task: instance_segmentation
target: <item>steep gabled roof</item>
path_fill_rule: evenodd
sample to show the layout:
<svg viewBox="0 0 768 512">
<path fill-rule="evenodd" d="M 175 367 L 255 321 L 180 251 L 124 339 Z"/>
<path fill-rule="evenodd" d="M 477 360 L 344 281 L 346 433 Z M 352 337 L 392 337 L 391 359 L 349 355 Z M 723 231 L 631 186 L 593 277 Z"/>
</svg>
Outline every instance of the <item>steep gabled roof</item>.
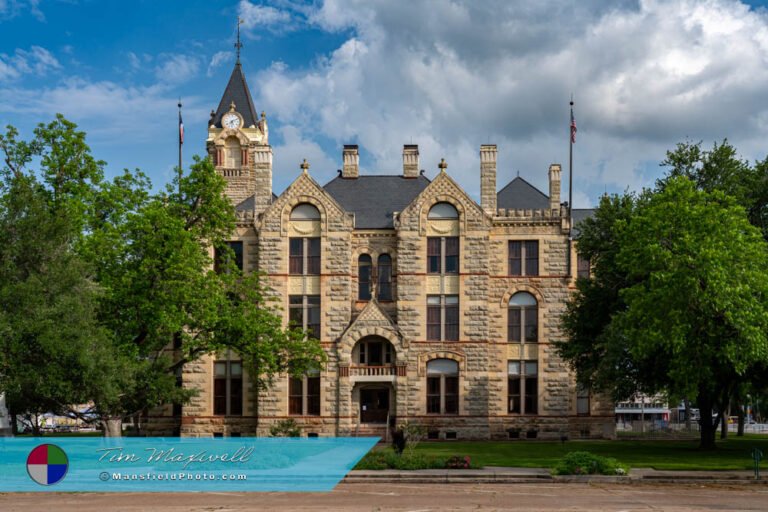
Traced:
<svg viewBox="0 0 768 512">
<path fill-rule="evenodd" d="M 245 77 L 242 71 L 240 62 L 236 63 L 229 80 L 216 112 L 213 123 L 216 127 L 221 128 L 221 118 L 223 114 L 229 111 L 231 103 L 234 102 L 236 107 L 236 111 L 242 115 L 244 122 L 244 127 L 249 127 L 258 123 L 258 118 Z"/>
<path fill-rule="evenodd" d="M 425 189 L 431 180 L 421 175 L 416 178 L 405 178 L 400 175 L 368 175 L 352 179 L 337 177 L 322 187 L 347 211 L 355 214 L 355 229 L 390 229 L 394 227 L 393 220 L 393 212 L 404 210 L 419 193 Z"/>
<path fill-rule="evenodd" d="M 504 209 L 548 209 L 550 205 L 548 196 L 522 178 L 518 176 L 497 193 L 497 207 Z"/>
</svg>

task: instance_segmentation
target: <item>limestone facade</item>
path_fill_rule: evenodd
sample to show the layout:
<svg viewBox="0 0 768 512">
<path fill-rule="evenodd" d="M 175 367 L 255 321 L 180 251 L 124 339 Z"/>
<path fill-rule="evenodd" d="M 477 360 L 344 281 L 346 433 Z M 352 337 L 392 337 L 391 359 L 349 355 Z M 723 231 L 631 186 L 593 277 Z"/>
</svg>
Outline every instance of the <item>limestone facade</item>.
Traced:
<svg viewBox="0 0 768 512">
<path fill-rule="evenodd" d="M 432 439 L 497 439 L 614 437 L 613 403 L 577 390 L 574 376 L 554 350 L 553 342 L 563 339 L 558 320 L 574 287 L 577 268 L 575 248 L 569 242 L 568 205 L 560 203 L 561 173 L 559 164 L 549 167 L 549 198 L 539 191 L 543 208 L 506 208 L 496 190 L 496 145 L 480 146 L 478 166 L 482 202 L 478 204 L 452 179 L 444 163 L 431 182 L 419 173 L 418 146 L 406 145 L 403 152 L 403 175 L 387 178 L 360 175 L 358 146 L 345 146 L 341 157 L 342 176 L 323 187 L 315 181 L 308 165 L 302 165 L 294 182 L 277 196 L 272 195 L 272 156 L 264 114 L 256 127 L 221 128 L 212 115 L 207 146 L 218 172 L 228 181 L 227 193 L 239 212 L 234 242 L 242 242 L 243 271 L 261 271 L 279 302 L 287 326 L 290 317 L 313 325 L 329 360 L 320 373 L 292 383 L 288 375 L 277 376 L 270 388 L 257 391 L 246 374 L 222 363 L 239 360 L 236 354 L 212 354 L 184 367 L 182 385 L 196 388 L 199 394 L 179 412 L 169 408 L 150 423 L 150 432 L 191 436 L 267 435 L 272 424 L 291 417 L 301 426 L 303 435 L 337 436 L 383 434 L 388 419 L 391 426 L 407 421 L 425 425 Z M 404 205 L 401 194 L 391 195 L 398 202 L 378 224 L 362 195 L 369 194 L 371 206 L 389 193 L 377 180 L 398 180 L 396 188 L 411 191 L 413 197 Z"/>
</svg>

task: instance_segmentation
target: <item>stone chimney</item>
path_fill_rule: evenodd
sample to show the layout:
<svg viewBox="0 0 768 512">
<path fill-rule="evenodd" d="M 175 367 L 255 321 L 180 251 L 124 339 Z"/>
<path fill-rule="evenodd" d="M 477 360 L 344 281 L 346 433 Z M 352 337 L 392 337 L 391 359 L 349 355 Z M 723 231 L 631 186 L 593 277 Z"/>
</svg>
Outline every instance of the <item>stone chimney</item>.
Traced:
<svg viewBox="0 0 768 512">
<path fill-rule="evenodd" d="M 491 215 L 495 215 L 497 208 L 496 180 L 497 168 L 497 147 L 494 143 L 493 145 L 480 145 L 480 151 L 481 195 L 481 205 L 484 211 Z"/>
<path fill-rule="evenodd" d="M 561 181 L 561 166 L 558 164 L 552 164 L 549 168 L 549 188 L 550 210 L 560 211 Z"/>
<path fill-rule="evenodd" d="M 419 175 L 419 154 L 418 145 L 404 145 L 403 150 L 403 177 L 408 178 L 417 178 Z"/>
<path fill-rule="evenodd" d="M 252 155 L 254 174 L 254 206 L 256 215 L 263 213 L 272 202 L 272 166 L 273 154 L 271 146 L 267 145 L 256 145 Z"/>
<path fill-rule="evenodd" d="M 359 158 L 358 145 L 344 145 L 343 152 L 343 159 L 342 178 L 355 179 L 359 177 Z"/>
</svg>

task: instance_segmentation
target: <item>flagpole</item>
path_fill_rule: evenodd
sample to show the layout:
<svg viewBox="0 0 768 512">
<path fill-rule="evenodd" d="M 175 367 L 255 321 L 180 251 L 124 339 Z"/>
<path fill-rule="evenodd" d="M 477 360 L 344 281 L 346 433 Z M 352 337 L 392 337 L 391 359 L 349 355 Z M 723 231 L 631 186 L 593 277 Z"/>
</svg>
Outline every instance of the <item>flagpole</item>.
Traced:
<svg viewBox="0 0 768 512">
<path fill-rule="evenodd" d="M 572 237 L 573 217 L 572 213 L 573 201 L 573 145 L 575 133 L 575 124 L 573 112 L 573 96 L 571 93 L 570 106 L 569 144 L 569 193 L 568 208 L 569 220 L 568 243 L 568 256 L 567 260 L 568 270 L 567 274 L 568 278 L 572 278 Z"/>
<path fill-rule="evenodd" d="M 183 124 L 181 111 L 182 105 L 180 98 L 178 104 L 179 114 L 179 125 L 178 129 L 179 131 L 178 135 L 179 139 L 178 148 L 178 160 L 179 194 L 181 191 L 182 165 L 182 157 L 183 135 Z"/>
</svg>

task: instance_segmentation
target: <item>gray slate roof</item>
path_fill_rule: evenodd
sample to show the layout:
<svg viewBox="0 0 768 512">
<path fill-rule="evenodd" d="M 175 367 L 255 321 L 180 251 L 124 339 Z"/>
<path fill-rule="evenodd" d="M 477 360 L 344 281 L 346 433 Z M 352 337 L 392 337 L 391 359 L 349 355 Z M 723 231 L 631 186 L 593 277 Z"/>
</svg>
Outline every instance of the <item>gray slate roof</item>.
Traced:
<svg viewBox="0 0 768 512">
<path fill-rule="evenodd" d="M 425 189 L 431 180 L 421 175 L 417 178 L 405 178 L 400 175 L 368 175 L 353 179 L 337 177 L 325 185 L 324 189 L 347 211 L 355 214 L 355 229 L 382 229 L 393 228 L 393 212 L 398 212 L 406 208 L 419 193 Z"/>
<path fill-rule="evenodd" d="M 593 216 L 595 209 L 573 209 L 572 213 L 573 217 L 573 223 L 574 223 L 572 232 L 574 237 L 577 239 L 580 233 L 579 227 L 579 223 L 583 220 L 587 218 L 591 218 Z"/>
<path fill-rule="evenodd" d="M 215 114 L 213 123 L 216 127 L 221 128 L 221 119 L 224 113 L 230 111 L 230 105 L 233 101 L 236 107 L 236 111 L 243 116 L 244 127 L 249 127 L 258 123 L 258 117 L 239 61 L 235 66 Z"/>
<path fill-rule="evenodd" d="M 502 190 L 497 193 L 497 207 L 505 209 L 549 209 L 549 197 L 525 180 L 518 176 L 506 185 Z"/>
</svg>

